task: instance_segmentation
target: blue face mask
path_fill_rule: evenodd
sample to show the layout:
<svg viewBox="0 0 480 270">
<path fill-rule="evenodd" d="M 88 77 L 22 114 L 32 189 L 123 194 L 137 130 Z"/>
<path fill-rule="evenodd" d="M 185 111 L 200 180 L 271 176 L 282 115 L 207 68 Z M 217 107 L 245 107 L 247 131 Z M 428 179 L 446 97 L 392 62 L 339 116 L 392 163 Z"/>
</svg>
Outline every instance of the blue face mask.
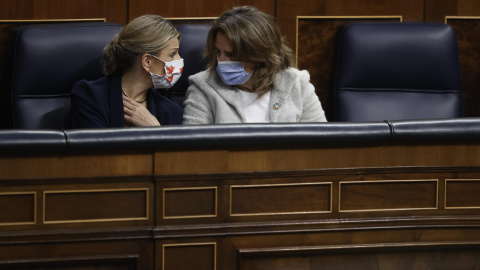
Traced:
<svg viewBox="0 0 480 270">
<path fill-rule="evenodd" d="M 228 85 L 240 85 L 246 82 L 251 76 L 253 72 L 246 73 L 244 69 L 244 65 L 240 62 L 234 61 L 218 61 L 217 57 L 217 66 L 216 70 L 218 74 L 224 83 Z"/>
</svg>

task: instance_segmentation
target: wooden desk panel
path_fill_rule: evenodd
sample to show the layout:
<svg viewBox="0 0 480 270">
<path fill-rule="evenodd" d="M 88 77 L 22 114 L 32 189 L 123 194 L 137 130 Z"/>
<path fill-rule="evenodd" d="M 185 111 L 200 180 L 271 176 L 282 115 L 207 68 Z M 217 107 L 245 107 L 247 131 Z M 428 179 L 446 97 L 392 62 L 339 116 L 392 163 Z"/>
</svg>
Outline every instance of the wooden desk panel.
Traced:
<svg viewBox="0 0 480 270">
<path fill-rule="evenodd" d="M 153 170 L 153 158 L 152 154 L 131 154 L 101 155 L 56 156 L 12 157 L 0 157 L 0 183 L 2 180 L 21 179 L 48 179 L 61 178 L 92 177 L 125 176 L 144 175 L 151 175 Z"/>
<path fill-rule="evenodd" d="M 296 171 L 322 169 L 358 168 L 405 167 L 440 167 L 463 166 L 480 166 L 480 145 L 423 145 L 397 146 L 350 147 L 334 147 L 299 149 L 266 149 L 197 151 L 159 152 L 155 153 L 155 176 L 218 173 L 230 173 L 280 171 Z"/>
<path fill-rule="evenodd" d="M 260 147 L 186 151 L 160 151 L 153 153 L 120 153 L 22 157 L 18 156 L 2 156 L 0 164 L 0 212 L 0 267 L 21 268 L 38 264 L 45 267 L 64 265 L 68 268 L 78 263 L 88 269 L 101 265 L 115 269 L 171 269 L 175 268 L 222 269 L 308 269 L 323 264 L 328 269 L 340 264 L 344 269 L 354 269 L 353 261 L 368 268 L 373 261 L 379 261 L 383 268 L 410 267 L 441 269 L 455 266 L 452 258 L 461 257 L 460 266 L 468 268 L 479 255 L 480 235 L 480 211 L 476 197 L 480 175 L 480 145 L 453 145 L 388 145 L 353 147 L 328 147 L 264 149 Z M 441 257 L 442 265 L 432 262 L 432 254 Z"/>
</svg>

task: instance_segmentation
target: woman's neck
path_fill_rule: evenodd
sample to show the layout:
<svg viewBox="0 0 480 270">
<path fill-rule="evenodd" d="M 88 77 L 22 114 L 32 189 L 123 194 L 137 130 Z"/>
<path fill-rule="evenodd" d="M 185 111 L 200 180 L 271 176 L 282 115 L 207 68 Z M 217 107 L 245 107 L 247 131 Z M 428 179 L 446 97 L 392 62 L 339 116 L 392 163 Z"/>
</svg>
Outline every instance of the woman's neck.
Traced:
<svg viewBox="0 0 480 270">
<path fill-rule="evenodd" d="M 126 72 L 122 75 L 122 80 L 121 84 L 124 94 L 133 99 L 137 101 L 145 100 L 148 90 L 152 85 L 150 77 L 147 78 L 144 73 L 139 72 L 134 69 Z"/>
<path fill-rule="evenodd" d="M 248 81 L 240 85 L 236 85 L 238 86 L 236 87 L 243 91 L 248 92 L 255 92 L 253 85 L 253 81 L 251 77 Z"/>
</svg>

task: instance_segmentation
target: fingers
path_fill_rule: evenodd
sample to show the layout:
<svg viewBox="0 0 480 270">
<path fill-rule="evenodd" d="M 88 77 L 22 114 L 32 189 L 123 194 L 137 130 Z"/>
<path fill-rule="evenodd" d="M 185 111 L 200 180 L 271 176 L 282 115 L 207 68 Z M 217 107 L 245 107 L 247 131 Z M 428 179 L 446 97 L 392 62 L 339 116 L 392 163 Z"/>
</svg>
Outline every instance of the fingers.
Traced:
<svg viewBox="0 0 480 270">
<path fill-rule="evenodd" d="M 124 115 L 125 121 L 127 125 L 136 126 L 160 126 L 160 124 L 157 118 L 150 113 L 146 108 L 142 107 L 135 108 L 135 110 L 131 110 L 125 107 L 124 108 Z"/>
<path fill-rule="evenodd" d="M 129 109 L 128 107 L 124 106 L 124 116 L 127 117 L 127 116 L 131 117 L 135 114 L 134 113 L 133 109 Z"/>
<path fill-rule="evenodd" d="M 158 119 L 150 113 L 146 107 L 132 99 L 123 95 L 122 94 L 124 111 L 125 124 L 133 126 L 160 126 Z"/>
<path fill-rule="evenodd" d="M 124 96 L 123 101 L 124 112 L 125 122 L 128 124 L 137 126 L 140 123 L 144 122 L 146 117 L 146 115 L 151 115 L 148 111 L 146 107 L 143 107 L 143 106 L 132 99 Z"/>
<path fill-rule="evenodd" d="M 136 102 L 132 99 L 128 97 L 124 96 L 122 96 L 123 98 L 123 106 L 128 109 L 133 110 L 138 103 Z"/>
<path fill-rule="evenodd" d="M 129 126 L 133 125 L 132 117 L 126 114 L 124 115 L 125 123 L 125 124 Z"/>
<path fill-rule="evenodd" d="M 124 96 L 123 97 L 122 95 L 123 99 L 124 115 L 135 116 L 133 115 L 137 114 L 141 113 L 143 107 L 138 103 L 134 100 L 128 97 Z"/>
</svg>

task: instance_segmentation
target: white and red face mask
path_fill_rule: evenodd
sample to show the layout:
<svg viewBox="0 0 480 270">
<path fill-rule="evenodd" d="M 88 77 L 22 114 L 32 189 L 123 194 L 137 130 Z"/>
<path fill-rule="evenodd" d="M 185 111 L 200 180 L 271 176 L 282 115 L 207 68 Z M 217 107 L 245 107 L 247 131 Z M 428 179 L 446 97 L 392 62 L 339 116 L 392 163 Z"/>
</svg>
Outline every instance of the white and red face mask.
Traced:
<svg viewBox="0 0 480 270">
<path fill-rule="evenodd" d="M 160 75 L 156 74 L 149 71 L 152 79 L 153 84 L 155 89 L 168 88 L 172 87 L 179 79 L 182 75 L 184 66 L 184 62 L 183 58 L 177 60 L 166 62 L 155 56 L 151 54 L 151 56 L 160 61 L 164 62 L 165 75 Z"/>
</svg>

